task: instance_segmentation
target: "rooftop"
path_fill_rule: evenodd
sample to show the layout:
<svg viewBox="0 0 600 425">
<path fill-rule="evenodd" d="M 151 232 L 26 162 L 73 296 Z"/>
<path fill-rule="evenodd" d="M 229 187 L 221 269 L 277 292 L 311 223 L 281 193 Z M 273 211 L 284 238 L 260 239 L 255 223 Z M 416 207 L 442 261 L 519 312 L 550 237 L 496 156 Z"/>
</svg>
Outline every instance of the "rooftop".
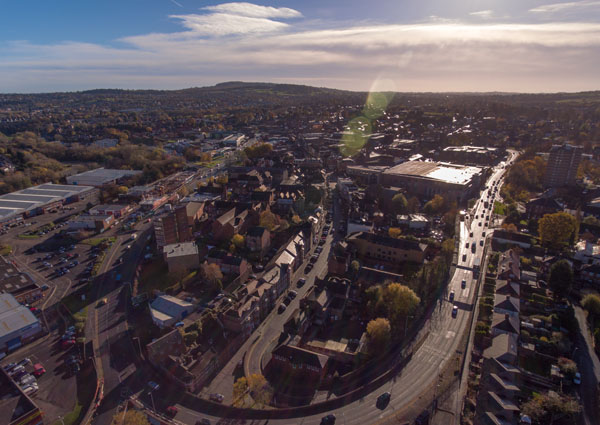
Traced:
<svg viewBox="0 0 600 425">
<path fill-rule="evenodd" d="M 481 173 L 482 169 L 478 167 L 466 166 L 435 162 L 415 161 L 408 161 L 392 167 L 390 167 L 383 174 L 413 177 L 417 177 L 452 184 L 464 185 L 470 183 L 473 177 Z"/>
<path fill-rule="evenodd" d="M 4 293 L 0 293 L 0 338 L 4 337 L 25 327 L 38 323 L 38 320 L 30 310 L 18 303 L 14 297 L 10 294 Z"/>
<path fill-rule="evenodd" d="M 73 175 L 66 178 L 68 183 L 77 185 L 78 184 L 100 185 L 108 183 L 112 181 L 142 173 L 142 171 L 134 170 L 123 170 L 100 168 Z"/>
<path fill-rule="evenodd" d="M 198 255 L 198 249 L 197 245 L 193 242 L 183 242 L 179 243 L 166 245 L 163 248 L 163 252 L 167 258 L 172 258 L 180 256 L 194 255 Z"/>
</svg>

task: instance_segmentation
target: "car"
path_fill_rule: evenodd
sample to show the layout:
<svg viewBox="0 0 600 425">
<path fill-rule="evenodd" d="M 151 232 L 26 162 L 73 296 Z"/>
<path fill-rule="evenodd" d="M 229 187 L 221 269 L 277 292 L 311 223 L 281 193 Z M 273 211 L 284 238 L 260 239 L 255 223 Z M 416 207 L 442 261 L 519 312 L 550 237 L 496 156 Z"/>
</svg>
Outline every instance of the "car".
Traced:
<svg viewBox="0 0 600 425">
<path fill-rule="evenodd" d="M 25 368 L 23 366 L 17 365 L 11 369 L 8 373 L 9 375 L 13 377 L 18 375 L 19 373 L 24 372 L 25 372 Z"/>
<path fill-rule="evenodd" d="M 107 304 L 107 298 L 102 298 L 99 302 L 98 300 L 97 306 L 99 307 L 104 305 Z"/>
<path fill-rule="evenodd" d="M 468 241 L 465 246 L 467 249 L 468 249 L 470 245 Z"/>
<path fill-rule="evenodd" d="M 312 263 L 311 265 L 310 263 L 305 267 L 304 272 L 306 274 L 308 274 L 313 268 L 314 267 Z"/>
<path fill-rule="evenodd" d="M 283 304 L 287 307 L 291 303 L 292 299 L 289 295 L 288 293 L 288 296 L 285 297 L 283 301 Z"/>
<path fill-rule="evenodd" d="M 467 255 L 465 254 L 464 255 L 463 253 L 462 260 L 464 263 L 467 259 Z"/>
<path fill-rule="evenodd" d="M 154 381 L 148 381 L 147 385 L 150 389 L 151 391 L 155 391 L 159 389 L 160 387 L 160 385 Z"/>
<path fill-rule="evenodd" d="M 486 233 L 484 230 L 482 233 L 482 237 L 485 237 Z"/>
<path fill-rule="evenodd" d="M 79 363 L 73 363 L 70 368 L 71 373 L 74 375 L 80 372 L 80 367 Z"/>
<path fill-rule="evenodd" d="M 279 305 L 278 310 L 278 314 L 282 314 L 286 310 L 287 306 L 283 303 Z"/>
<path fill-rule="evenodd" d="M 211 424 L 210 420 L 206 418 L 203 418 L 197 421 L 196 421 L 195 425 L 211 425 Z"/>
<path fill-rule="evenodd" d="M 461 288 L 464 288 L 462 289 L 466 288 L 466 281 L 464 278 L 461 282 Z"/>
<path fill-rule="evenodd" d="M 26 366 L 32 363 L 30 359 L 29 358 L 25 358 L 19 362 L 18 363 L 19 366 Z"/>
<path fill-rule="evenodd" d="M 478 222 L 478 226 L 481 227 L 482 226 L 482 222 Z"/>
<path fill-rule="evenodd" d="M 330 414 L 325 416 L 321 419 L 320 425 L 331 425 L 335 424 L 336 418 L 337 417 L 333 414 Z"/>
<path fill-rule="evenodd" d="M 37 382 L 35 377 L 33 375 L 29 374 L 26 374 L 20 378 L 19 381 L 19 385 L 24 386 L 26 386 Z"/>
<path fill-rule="evenodd" d="M 9 372 L 16 367 L 17 367 L 17 363 L 13 362 L 12 362 L 8 364 L 3 366 L 3 368 L 7 373 L 11 373 Z"/>
<path fill-rule="evenodd" d="M 33 383 L 29 385 L 28 385 L 25 387 L 23 387 L 23 392 L 26 394 L 31 394 L 37 391 L 38 391 L 39 388 L 37 383 Z"/>
<path fill-rule="evenodd" d="M 176 406 L 170 405 L 172 406 L 167 407 L 166 412 L 170 417 L 172 417 L 176 416 L 178 412 L 178 408 Z"/>
<path fill-rule="evenodd" d="M 452 311 L 452 317 L 455 318 L 457 317 L 458 309 L 459 308 L 455 305 L 454 304 Z"/>
<path fill-rule="evenodd" d="M 46 284 L 43 285 L 39 288 L 43 291 L 45 291 L 49 289 L 49 286 Z"/>
<path fill-rule="evenodd" d="M 301 287 L 306 283 L 306 279 L 304 278 L 300 278 L 297 283 L 297 287 Z"/>
<path fill-rule="evenodd" d="M 472 237 L 474 236 L 474 233 L 472 232 L 470 232 L 469 236 Z"/>
<path fill-rule="evenodd" d="M 484 245 L 484 241 L 482 238 L 479 243 L 480 246 L 483 246 Z"/>
<path fill-rule="evenodd" d="M 289 290 L 289 295 L 288 295 L 292 300 L 296 297 L 298 293 L 296 291 L 292 290 L 290 292 Z"/>
<path fill-rule="evenodd" d="M 62 349 L 67 348 L 75 344 L 76 342 L 76 340 L 74 339 L 68 339 L 61 342 L 61 347 L 64 348 Z"/>
<path fill-rule="evenodd" d="M 385 392 L 378 397 L 376 403 L 376 407 L 383 409 L 387 406 L 391 398 L 391 394 L 389 392 Z"/>
<path fill-rule="evenodd" d="M 217 393 L 213 393 L 209 395 L 209 400 L 214 401 L 220 403 L 222 403 L 224 399 L 224 396 L 221 394 Z"/>
<path fill-rule="evenodd" d="M 453 290 L 452 290 L 449 295 L 449 301 L 451 301 L 451 303 L 454 299 L 455 295 L 455 291 Z"/>
<path fill-rule="evenodd" d="M 573 380 L 574 384 L 579 385 L 581 384 L 581 374 L 578 372 L 576 372 L 574 377 Z"/>
<path fill-rule="evenodd" d="M 47 372 L 41 363 L 38 363 L 33 366 L 33 367 L 34 368 L 33 375 L 37 377 L 38 377 Z"/>
<path fill-rule="evenodd" d="M 174 327 L 177 328 L 182 327 L 184 326 L 184 322 L 180 321 L 180 322 L 175 323 Z"/>
</svg>

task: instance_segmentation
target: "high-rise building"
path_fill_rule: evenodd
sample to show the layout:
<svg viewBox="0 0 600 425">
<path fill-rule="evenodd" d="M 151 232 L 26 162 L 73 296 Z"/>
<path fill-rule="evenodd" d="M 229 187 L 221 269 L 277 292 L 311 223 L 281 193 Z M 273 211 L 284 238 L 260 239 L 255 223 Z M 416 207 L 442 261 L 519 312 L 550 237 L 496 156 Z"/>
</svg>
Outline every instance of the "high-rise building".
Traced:
<svg viewBox="0 0 600 425">
<path fill-rule="evenodd" d="M 180 242 L 185 242 L 193 240 L 193 236 L 192 231 L 194 223 L 202 216 L 204 204 L 195 202 L 188 202 L 177 206 L 169 213 L 161 217 L 156 218 L 154 222 L 154 228 L 157 246 L 160 249 L 166 245 L 173 244 Z"/>
<path fill-rule="evenodd" d="M 581 147 L 568 144 L 562 145 L 553 145 L 550 151 L 544 183 L 545 187 L 549 188 L 554 187 L 571 186 L 575 185 L 575 181 L 578 167 L 581 161 L 582 151 Z"/>
</svg>

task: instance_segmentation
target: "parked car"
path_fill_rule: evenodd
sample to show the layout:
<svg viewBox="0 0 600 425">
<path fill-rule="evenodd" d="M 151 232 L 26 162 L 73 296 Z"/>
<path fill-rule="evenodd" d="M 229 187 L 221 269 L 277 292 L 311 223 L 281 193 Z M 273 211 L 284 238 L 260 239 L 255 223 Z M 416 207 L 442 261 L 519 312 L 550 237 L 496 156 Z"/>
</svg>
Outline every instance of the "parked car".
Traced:
<svg viewBox="0 0 600 425">
<path fill-rule="evenodd" d="M 224 399 L 224 396 L 221 394 L 217 393 L 213 393 L 209 395 L 209 399 L 212 401 L 219 402 L 217 403 L 222 403 Z"/>
<path fill-rule="evenodd" d="M 203 419 L 198 420 L 195 425 L 211 425 L 211 424 L 210 420 L 206 418 L 201 418 Z"/>
<path fill-rule="evenodd" d="M 61 342 L 61 347 L 64 349 L 70 347 L 76 343 L 75 339 L 68 339 Z"/>
<path fill-rule="evenodd" d="M 329 415 L 323 417 L 321 420 L 320 424 L 323 425 L 331 425 L 335 424 L 336 418 L 337 417 L 333 414 L 329 414 Z"/>
<path fill-rule="evenodd" d="M 31 360 L 29 358 L 25 358 L 19 362 L 18 365 L 21 366 L 26 366 L 30 364 L 31 364 Z"/>
<path fill-rule="evenodd" d="M 388 404 L 391 398 L 391 394 L 389 392 L 385 392 L 378 397 L 376 403 L 376 407 L 380 409 L 384 409 Z"/>
<path fill-rule="evenodd" d="M 34 368 L 33 375 L 37 377 L 38 377 L 47 372 L 41 363 L 38 363 L 33 366 L 33 367 Z"/>
<path fill-rule="evenodd" d="M 178 409 L 177 407 L 172 405 L 172 406 L 167 407 L 166 412 L 170 417 L 174 417 L 178 413 Z"/>
<path fill-rule="evenodd" d="M 287 306 L 283 303 L 279 305 L 278 310 L 278 314 L 281 314 L 286 310 Z"/>
<path fill-rule="evenodd" d="M 297 283 L 297 287 L 301 287 L 306 283 L 306 279 L 304 278 L 300 278 Z"/>
<path fill-rule="evenodd" d="M 30 374 L 26 374 L 19 379 L 19 384 L 23 387 L 31 384 L 37 382 L 35 377 L 34 376 Z"/>
</svg>

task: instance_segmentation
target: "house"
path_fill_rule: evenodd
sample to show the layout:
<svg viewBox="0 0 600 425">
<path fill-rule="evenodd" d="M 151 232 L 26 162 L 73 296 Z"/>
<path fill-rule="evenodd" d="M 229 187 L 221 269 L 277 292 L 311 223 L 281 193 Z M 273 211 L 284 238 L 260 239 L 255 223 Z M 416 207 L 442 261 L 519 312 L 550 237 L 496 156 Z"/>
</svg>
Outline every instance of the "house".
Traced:
<svg viewBox="0 0 600 425">
<path fill-rule="evenodd" d="M 181 333 L 178 329 L 174 329 L 161 337 L 150 342 L 146 346 L 149 361 L 156 366 L 160 366 L 168 356 L 179 356 L 185 354 L 187 350 Z"/>
<path fill-rule="evenodd" d="M 491 328 L 492 332 L 492 336 L 496 336 L 505 333 L 514 334 L 518 335 L 520 332 L 520 324 L 518 316 L 513 315 L 509 314 L 500 314 L 494 311 L 492 319 L 492 324 Z"/>
<path fill-rule="evenodd" d="M 423 263 L 428 245 L 412 240 L 402 239 L 398 239 L 372 233 L 359 232 L 349 236 L 347 239 L 348 244 L 354 248 L 359 259 L 372 264 L 384 264 L 388 265 L 392 268 L 396 267 L 404 262 Z"/>
<path fill-rule="evenodd" d="M 532 237 L 526 234 L 508 231 L 503 229 L 495 229 L 493 233 L 493 242 L 504 245 L 513 246 L 519 246 L 525 249 L 532 247 Z"/>
<path fill-rule="evenodd" d="M 198 248 L 195 242 L 182 242 L 179 243 L 167 245 L 163 247 L 163 256 L 168 265 L 169 272 L 174 273 L 179 272 L 184 273 L 192 269 L 198 268 L 200 265 L 200 260 Z"/>
<path fill-rule="evenodd" d="M 212 224 L 212 233 L 216 240 L 227 240 L 232 238 L 234 234 L 241 234 L 245 233 L 246 227 L 245 223 L 248 215 L 248 210 L 244 210 L 238 213 L 236 207 L 230 209 L 218 217 Z"/>
<path fill-rule="evenodd" d="M 600 245 L 595 244 L 589 241 L 581 240 L 576 244 L 573 259 L 579 262 L 584 265 L 587 264 L 600 264 Z"/>
<path fill-rule="evenodd" d="M 501 314 L 507 314 L 515 316 L 518 318 L 520 313 L 520 302 L 519 298 L 512 297 L 509 295 L 496 294 L 494 298 L 494 312 Z"/>
<path fill-rule="evenodd" d="M 150 305 L 150 312 L 153 322 L 160 328 L 170 326 L 186 317 L 195 310 L 195 305 L 186 301 L 181 300 L 175 297 L 167 295 L 163 295 L 156 298 Z"/>
<path fill-rule="evenodd" d="M 419 214 L 411 214 L 407 215 L 399 215 L 395 218 L 399 226 L 409 227 L 407 228 L 411 229 L 418 230 L 423 230 L 427 229 L 429 225 L 429 221 L 425 215 Z"/>
<path fill-rule="evenodd" d="M 276 263 L 265 271 L 265 272 L 261 278 L 261 282 L 266 282 L 272 285 L 275 289 L 276 297 L 278 297 L 290 287 L 291 283 L 291 279 L 292 271 L 288 264 L 278 264 Z"/>
<path fill-rule="evenodd" d="M 256 226 L 248 229 L 245 238 L 246 246 L 249 251 L 254 252 L 258 252 L 261 256 L 265 254 L 268 250 L 270 246 L 271 240 L 271 235 L 269 230 L 264 227 Z"/>
<path fill-rule="evenodd" d="M 564 207 L 560 202 L 553 198 L 549 197 L 539 197 L 531 200 L 526 204 L 526 212 L 528 219 L 537 219 L 542 217 L 543 215 L 548 214 L 557 213 L 555 212 L 563 211 Z"/>
<path fill-rule="evenodd" d="M 496 280 L 496 295 L 504 295 L 513 297 L 518 298 L 520 297 L 520 284 L 509 280 Z"/>
<path fill-rule="evenodd" d="M 244 280 L 250 274 L 251 266 L 245 258 L 233 255 L 224 251 L 214 249 L 207 255 L 206 260 L 209 264 L 218 264 L 222 272 L 222 273 L 232 275 L 236 277 L 242 277 Z"/>
<path fill-rule="evenodd" d="M 311 382 L 319 382 L 325 376 L 328 357 L 302 348 L 286 344 L 282 344 L 274 349 L 268 367 L 272 370 L 277 370 L 279 374 L 290 375 L 297 379 L 302 379 Z"/>
<path fill-rule="evenodd" d="M 583 280 L 596 284 L 600 284 L 600 264 L 594 264 L 583 266 L 580 272 L 580 275 Z"/>
<path fill-rule="evenodd" d="M 509 249 L 511 250 L 506 251 L 500 255 L 497 268 L 497 278 L 500 279 L 515 281 L 519 281 L 521 279 L 520 262 L 520 257 L 517 251 L 513 249 Z"/>
</svg>

